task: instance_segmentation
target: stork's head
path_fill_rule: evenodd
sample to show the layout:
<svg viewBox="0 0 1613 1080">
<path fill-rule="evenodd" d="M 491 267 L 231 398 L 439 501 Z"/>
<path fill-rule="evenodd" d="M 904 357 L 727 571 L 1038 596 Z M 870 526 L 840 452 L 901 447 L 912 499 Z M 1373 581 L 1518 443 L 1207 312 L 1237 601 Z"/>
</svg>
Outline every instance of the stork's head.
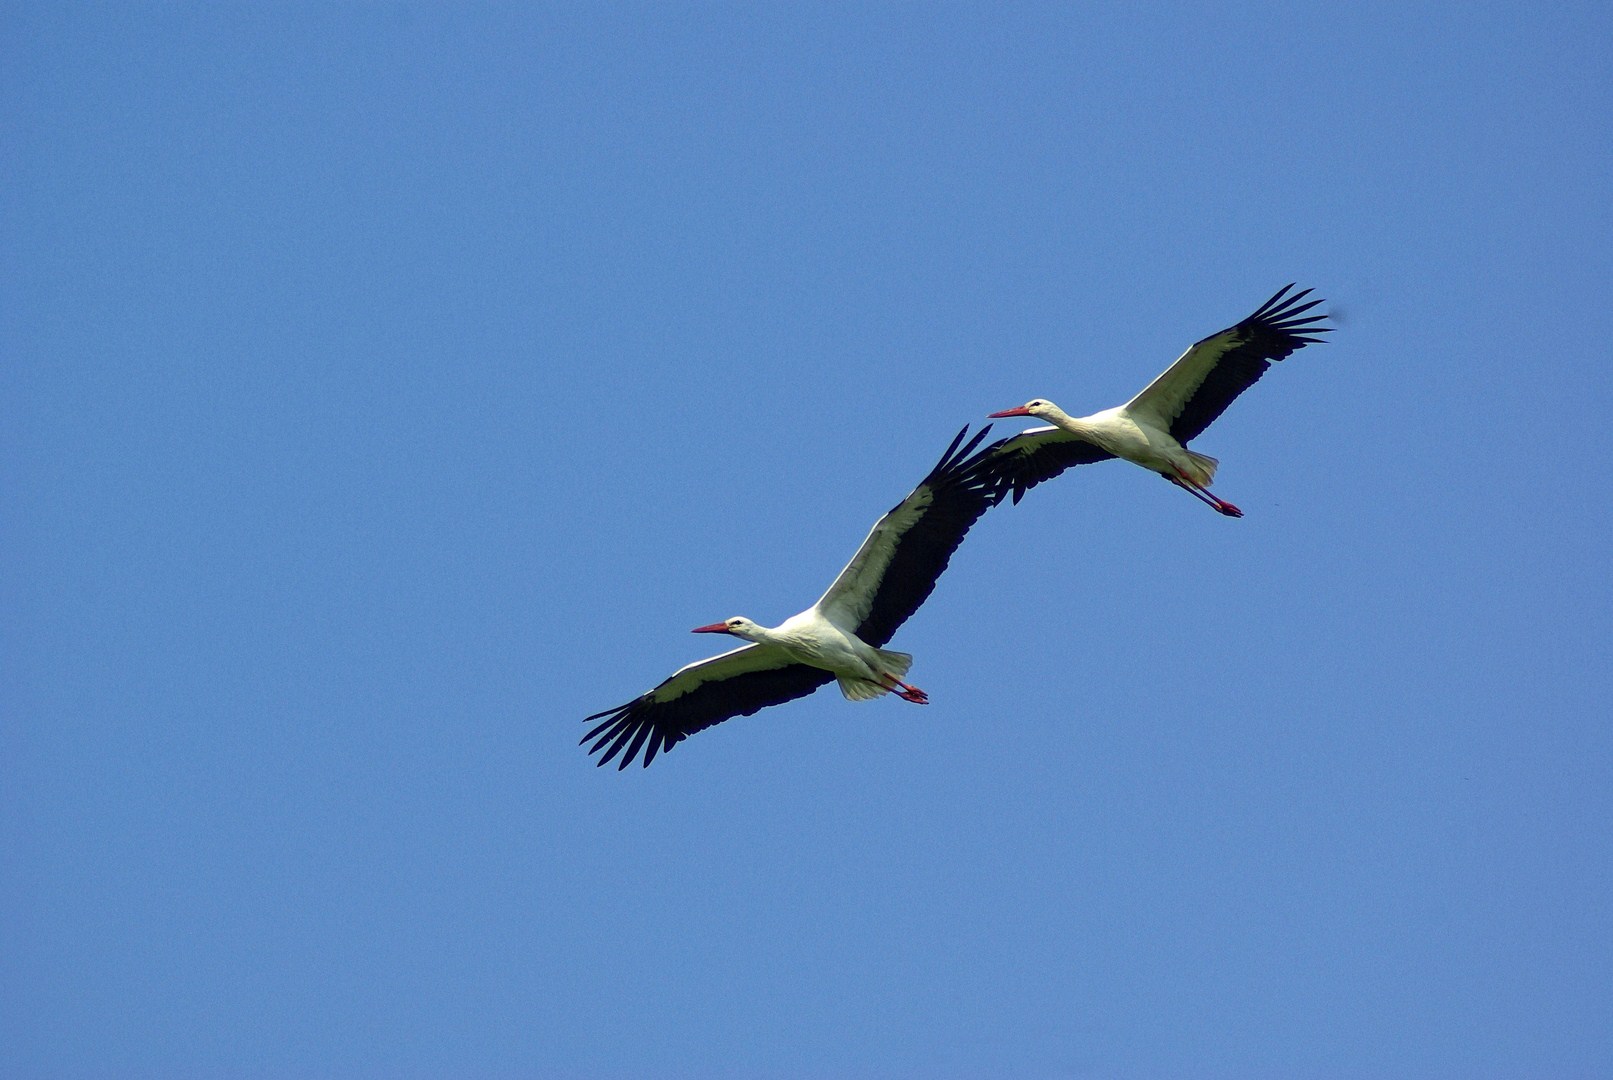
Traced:
<svg viewBox="0 0 1613 1080">
<path fill-rule="evenodd" d="M 695 628 L 690 632 L 697 633 L 724 633 L 752 641 L 758 640 L 758 633 L 761 628 L 750 619 L 736 616 L 721 622 Z"/>
<path fill-rule="evenodd" d="M 1019 407 L 988 414 L 988 418 L 1004 418 L 1026 416 L 1047 419 L 1053 413 L 1057 411 L 1057 406 L 1046 399 L 1034 399 Z"/>
</svg>

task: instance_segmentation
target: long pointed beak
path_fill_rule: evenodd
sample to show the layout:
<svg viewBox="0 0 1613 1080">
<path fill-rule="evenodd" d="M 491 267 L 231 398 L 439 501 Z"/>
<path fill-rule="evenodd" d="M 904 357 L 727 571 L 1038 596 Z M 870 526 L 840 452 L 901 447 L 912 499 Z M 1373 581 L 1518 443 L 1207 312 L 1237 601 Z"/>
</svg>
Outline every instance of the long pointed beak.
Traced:
<svg viewBox="0 0 1613 1080">
<path fill-rule="evenodd" d="M 995 419 L 1022 416 L 1031 416 L 1033 415 L 1028 408 L 1023 406 L 988 414 L 988 418 Z"/>
<path fill-rule="evenodd" d="M 690 632 L 694 633 L 728 633 L 729 631 L 725 623 L 720 622 L 695 628 Z"/>
</svg>

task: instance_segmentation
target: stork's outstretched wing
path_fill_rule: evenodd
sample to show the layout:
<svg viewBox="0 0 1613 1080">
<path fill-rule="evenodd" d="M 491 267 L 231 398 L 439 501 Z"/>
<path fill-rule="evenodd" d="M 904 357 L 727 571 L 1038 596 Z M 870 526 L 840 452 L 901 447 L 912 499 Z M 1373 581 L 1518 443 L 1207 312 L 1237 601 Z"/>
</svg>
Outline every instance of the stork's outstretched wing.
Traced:
<svg viewBox="0 0 1613 1080">
<path fill-rule="evenodd" d="M 1200 434 L 1245 390 L 1259 379 L 1274 361 L 1281 360 L 1306 345 L 1326 341 L 1317 335 L 1331 332 L 1332 328 L 1314 325 L 1326 319 L 1325 315 L 1302 316 L 1323 301 L 1318 299 L 1300 303 L 1312 290 L 1308 289 L 1289 295 L 1292 283 L 1277 292 L 1251 316 L 1198 342 L 1125 406 L 1135 416 L 1146 416 L 1184 445 Z"/>
<path fill-rule="evenodd" d="M 901 625 L 923 604 L 972 525 L 1001 498 L 1001 480 L 989 469 L 990 452 L 974 452 L 991 427 L 987 425 L 966 442 L 967 425 L 954 439 L 939 462 L 908 496 L 880 518 L 852 559 L 817 603 L 816 610 L 876 648 L 887 643 Z"/>
<path fill-rule="evenodd" d="M 643 765 L 647 767 L 659 752 L 667 750 L 690 735 L 735 716 L 750 715 L 765 707 L 805 696 L 833 679 L 829 672 L 798 663 L 778 648 L 751 644 L 683 667 L 647 693 L 622 706 L 587 717 L 584 722 L 604 720 L 581 739 L 584 744 L 594 739 L 589 754 L 606 751 L 597 763 L 602 766 L 620 754 L 619 769 L 625 769 L 643 749 Z"/>
</svg>

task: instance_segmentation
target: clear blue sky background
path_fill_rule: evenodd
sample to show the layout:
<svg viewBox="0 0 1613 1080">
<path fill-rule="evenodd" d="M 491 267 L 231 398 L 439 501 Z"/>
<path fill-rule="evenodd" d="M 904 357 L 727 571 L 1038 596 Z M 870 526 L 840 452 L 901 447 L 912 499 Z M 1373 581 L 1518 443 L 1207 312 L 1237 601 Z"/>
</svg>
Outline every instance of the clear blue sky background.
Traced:
<svg viewBox="0 0 1613 1080">
<path fill-rule="evenodd" d="M 1591 1077 L 1613 1075 L 1613 776 L 1609 456 L 1613 145 L 1608 4 L 1224 6 L 598 5 L 5 5 L 0 410 L 4 513 L 0 1071 L 9 1076 Z M 1291 279 L 1326 295 L 1340 332 L 1277 367 L 1195 445 L 1224 461 L 1217 489 L 1249 515 L 1230 521 L 1122 463 L 1082 468 L 983 519 L 927 606 L 896 637 L 935 704 L 847 703 L 832 691 L 704 732 L 646 770 L 598 770 L 576 745 L 582 722 L 713 649 L 689 627 L 739 613 L 772 623 L 807 605 L 964 423 L 1043 394 L 1080 413 L 1124 401 L 1195 339 L 1231 323 Z"/>
</svg>

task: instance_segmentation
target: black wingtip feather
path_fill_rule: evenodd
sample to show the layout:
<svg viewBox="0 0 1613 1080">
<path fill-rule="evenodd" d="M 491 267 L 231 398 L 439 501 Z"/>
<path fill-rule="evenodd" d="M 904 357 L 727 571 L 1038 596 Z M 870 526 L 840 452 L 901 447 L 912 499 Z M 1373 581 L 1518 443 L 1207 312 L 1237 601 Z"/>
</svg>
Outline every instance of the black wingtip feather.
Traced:
<svg viewBox="0 0 1613 1080">
<path fill-rule="evenodd" d="M 654 728 L 649 725 L 642 725 L 632 741 L 627 748 L 623 759 L 624 765 L 634 759 L 647 738 L 651 737 Z M 648 765 L 648 760 L 643 764 Z"/>
<path fill-rule="evenodd" d="M 1309 288 L 1293 293 L 1294 283 L 1288 283 L 1252 314 L 1231 328 L 1235 342 L 1221 354 L 1208 374 L 1171 424 L 1170 433 L 1184 445 L 1204 431 L 1246 389 L 1260 379 L 1271 363 L 1280 361 L 1307 345 L 1325 343 L 1332 327 L 1317 325 L 1327 320 L 1327 314 L 1305 315 L 1324 302 L 1323 298 L 1305 300 L 1314 290 Z"/>
<path fill-rule="evenodd" d="M 941 464 L 937 466 L 938 469 L 944 467 L 946 463 L 951 457 L 968 432 L 969 427 L 967 424 L 956 434 L 946 450 L 941 457 Z"/>
<path fill-rule="evenodd" d="M 987 424 L 959 449 L 969 431 L 967 423 L 953 439 L 937 464 L 921 482 L 921 486 L 943 480 L 950 473 L 959 472 L 971 454 L 991 430 L 992 425 Z"/>
<path fill-rule="evenodd" d="M 620 707 L 586 718 L 592 720 L 607 717 L 581 740 L 590 755 L 600 755 L 596 767 L 614 761 L 620 771 L 637 759 L 645 766 L 692 734 L 737 715 L 750 715 L 763 708 L 807 695 L 833 679 L 830 673 L 795 663 L 782 667 L 750 671 L 661 701 L 653 690 Z"/>
<path fill-rule="evenodd" d="M 623 724 L 615 734 L 615 738 L 601 760 L 602 764 L 610 761 L 618 755 L 629 740 L 635 733 L 635 727 L 630 724 Z M 624 766 L 631 758 L 623 758 Z"/>
<path fill-rule="evenodd" d="M 607 728 L 611 727 L 616 721 L 619 710 L 612 710 L 605 714 L 598 714 L 584 719 L 584 724 L 603 715 L 610 715 L 613 719 L 607 720 L 590 731 L 579 740 L 579 745 L 586 744 Z"/>
<path fill-rule="evenodd" d="M 1295 287 L 1295 282 L 1290 282 L 1281 288 L 1269 298 L 1266 302 L 1259 306 L 1250 318 L 1252 320 L 1261 318 L 1277 307 L 1289 291 Z M 1308 289 L 1289 299 L 1297 301 L 1312 290 Z"/>
</svg>

